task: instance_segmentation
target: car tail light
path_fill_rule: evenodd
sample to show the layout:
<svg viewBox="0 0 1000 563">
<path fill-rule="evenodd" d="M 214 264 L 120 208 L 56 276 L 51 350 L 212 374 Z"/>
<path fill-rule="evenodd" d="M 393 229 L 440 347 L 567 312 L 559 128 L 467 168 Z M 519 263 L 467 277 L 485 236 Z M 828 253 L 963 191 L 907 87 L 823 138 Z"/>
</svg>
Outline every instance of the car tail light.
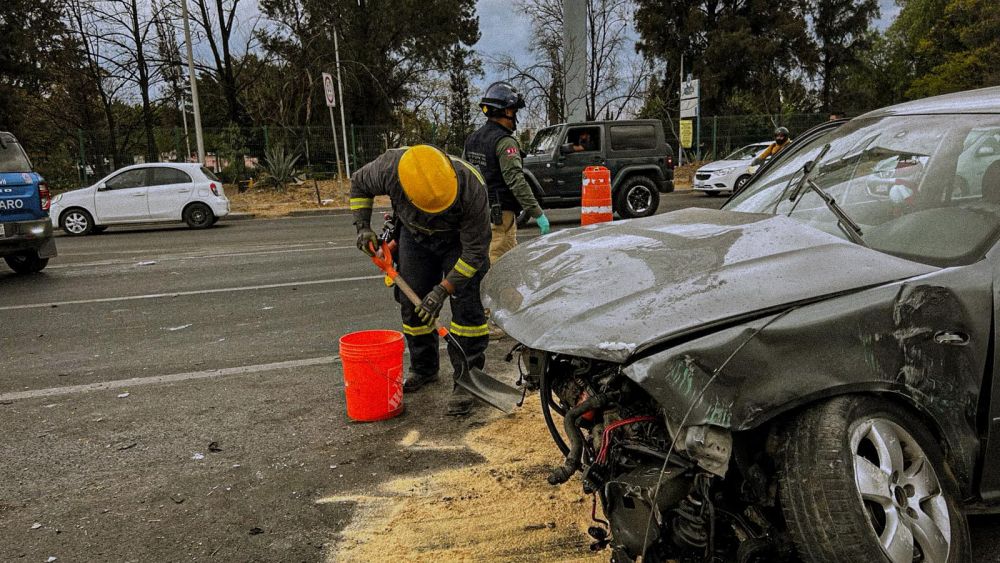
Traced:
<svg viewBox="0 0 1000 563">
<path fill-rule="evenodd" d="M 39 182 L 39 196 L 41 209 L 44 211 L 49 211 L 51 204 L 51 198 L 50 191 L 46 182 Z"/>
<path fill-rule="evenodd" d="M 669 155 L 665 157 L 665 164 L 667 168 L 672 170 L 675 167 L 674 162 L 672 155 Z"/>
<path fill-rule="evenodd" d="M 210 189 L 213 194 L 214 195 L 218 197 L 220 194 L 219 188 L 216 183 L 212 182 L 214 183 L 210 183 Z"/>
</svg>

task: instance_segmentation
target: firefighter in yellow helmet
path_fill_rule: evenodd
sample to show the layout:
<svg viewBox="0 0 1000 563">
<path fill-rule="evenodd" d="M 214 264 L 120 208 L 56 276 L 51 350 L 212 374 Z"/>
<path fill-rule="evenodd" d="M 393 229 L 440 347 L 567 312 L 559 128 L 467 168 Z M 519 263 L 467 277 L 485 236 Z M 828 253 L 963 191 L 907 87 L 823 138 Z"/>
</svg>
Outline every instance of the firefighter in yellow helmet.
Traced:
<svg viewBox="0 0 1000 563">
<path fill-rule="evenodd" d="M 484 368 L 488 329 L 480 294 L 480 282 L 489 266 L 488 253 L 491 235 L 487 194 L 482 177 L 472 165 L 427 144 L 390 150 L 353 174 L 351 180 L 350 203 L 358 233 L 357 247 L 370 255 L 378 239 L 371 227 L 373 198 L 380 195 L 389 195 L 399 227 L 396 259 L 399 273 L 424 300 L 417 308 L 397 292 L 397 299 L 401 304 L 403 329 L 410 354 L 410 366 L 403 390 L 410 392 L 438 379 L 439 346 L 434 324 L 445 302 L 450 300 L 452 317 L 450 329 L 464 350 L 471 367 Z M 466 415 L 473 405 L 472 397 L 456 386 L 448 406 L 448 415 Z M 461 366 L 461 352 L 448 348 L 456 374 Z"/>
</svg>

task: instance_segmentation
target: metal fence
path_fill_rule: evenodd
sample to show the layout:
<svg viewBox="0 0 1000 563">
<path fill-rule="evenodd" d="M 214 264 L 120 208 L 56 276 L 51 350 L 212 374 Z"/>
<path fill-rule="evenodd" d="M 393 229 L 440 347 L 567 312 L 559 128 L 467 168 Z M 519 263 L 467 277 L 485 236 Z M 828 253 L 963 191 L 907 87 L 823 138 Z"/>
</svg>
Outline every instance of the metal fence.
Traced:
<svg viewBox="0 0 1000 563">
<path fill-rule="evenodd" d="M 390 147 L 421 142 L 435 144 L 454 154 L 461 153 L 460 141 L 450 138 L 446 127 L 425 124 L 419 127 L 352 125 L 347 126 L 347 150 L 345 155 L 342 131 L 338 128 L 336 146 L 329 126 L 291 127 L 268 126 L 247 128 L 234 126 L 203 130 L 207 164 L 228 183 L 259 176 L 265 163 L 267 147 L 283 146 L 287 152 L 298 156 L 297 166 L 315 176 L 333 175 L 348 162 L 352 171 L 369 162 Z M 147 161 L 145 134 L 139 127 L 112 135 L 107 131 L 80 131 L 53 147 L 27 147 L 36 166 L 55 187 L 64 189 L 89 184 L 121 167 Z M 696 146 L 689 151 L 690 156 L 707 160 L 721 157 L 746 144 L 770 140 L 777 125 L 789 127 L 793 136 L 823 121 L 827 116 L 818 114 L 793 114 L 789 115 L 751 115 L 702 117 L 696 129 Z M 155 129 L 157 160 L 163 162 L 197 162 L 194 133 L 177 127 Z M 673 123 L 667 123 L 667 141 L 676 147 L 678 143 Z"/>
</svg>

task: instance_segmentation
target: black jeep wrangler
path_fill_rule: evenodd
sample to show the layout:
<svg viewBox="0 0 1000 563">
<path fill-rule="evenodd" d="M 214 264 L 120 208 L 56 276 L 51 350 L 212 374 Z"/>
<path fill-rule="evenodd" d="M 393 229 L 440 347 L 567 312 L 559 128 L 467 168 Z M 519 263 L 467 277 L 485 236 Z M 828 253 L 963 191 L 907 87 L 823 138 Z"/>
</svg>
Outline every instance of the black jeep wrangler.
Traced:
<svg viewBox="0 0 1000 563">
<path fill-rule="evenodd" d="M 622 218 L 646 217 L 655 213 L 659 203 L 659 194 L 673 192 L 673 164 L 672 149 L 665 141 L 662 122 L 654 119 L 649 120 L 601 121 L 554 125 L 540 130 L 531 142 L 524 159 L 525 174 L 543 208 L 566 208 L 579 206 L 581 202 L 582 171 L 589 166 L 605 166 L 611 170 L 613 209 Z M 518 224 L 528 222 L 528 215 L 522 212 Z"/>
</svg>

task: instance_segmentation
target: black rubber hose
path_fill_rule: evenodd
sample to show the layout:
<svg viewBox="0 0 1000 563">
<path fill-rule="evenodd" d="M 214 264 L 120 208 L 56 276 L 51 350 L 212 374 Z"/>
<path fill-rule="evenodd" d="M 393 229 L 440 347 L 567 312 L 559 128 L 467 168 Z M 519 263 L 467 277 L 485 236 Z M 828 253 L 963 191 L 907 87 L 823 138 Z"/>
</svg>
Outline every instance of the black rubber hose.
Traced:
<svg viewBox="0 0 1000 563">
<path fill-rule="evenodd" d="M 558 485 L 564 483 L 580 468 L 584 442 L 583 434 L 579 427 L 579 421 L 583 415 L 592 410 L 601 409 L 618 400 L 619 392 L 594 395 L 568 411 L 564 420 L 564 429 L 570 441 L 570 451 L 566 456 L 564 465 L 553 470 L 548 478 L 548 482 L 552 485 Z"/>
<path fill-rule="evenodd" d="M 569 453 L 570 449 L 556 427 L 551 411 L 551 399 L 552 395 L 551 386 L 551 380 L 548 374 L 548 368 L 542 370 L 539 382 L 539 391 L 541 399 L 542 414 L 549 431 L 561 453 L 564 457 Z"/>
</svg>

